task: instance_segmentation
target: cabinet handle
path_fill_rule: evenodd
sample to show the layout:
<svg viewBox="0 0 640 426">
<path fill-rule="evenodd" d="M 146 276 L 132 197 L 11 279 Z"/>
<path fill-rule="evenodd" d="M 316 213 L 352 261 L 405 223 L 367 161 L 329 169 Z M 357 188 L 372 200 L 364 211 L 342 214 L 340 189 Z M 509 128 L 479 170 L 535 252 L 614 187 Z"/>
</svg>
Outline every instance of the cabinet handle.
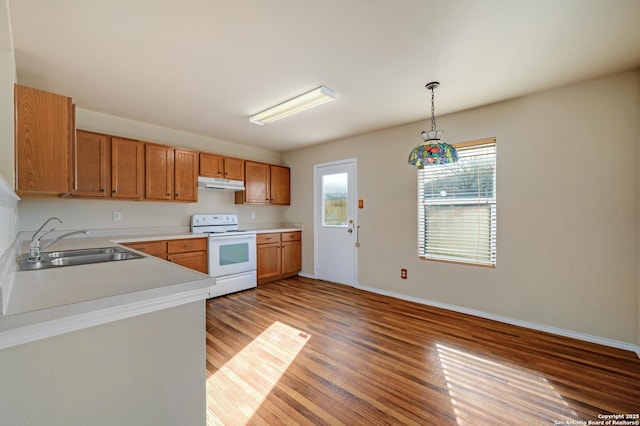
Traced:
<svg viewBox="0 0 640 426">
<path fill-rule="evenodd" d="M 193 244 L 184 244 L 184 247 L 188 248 L 193 247 Z"/>
<path fill-rule="evenodd" d="M 148 250 L 145 248 L 138 248 L 138 251 L 145 252 Z"/>
<path fill-rule="evenodd" d="M 269 237 L 265 238 L 265 240 L 271 240 L 272 238 L 273 237 Z"/>
<path fill-rule="evenodd" d="M 102 188 L 100 190 L 101 193 L 106 191 Z"/>
<path fill-rule="evenodd" d="M 174 195 L 177 197 L 180 195 L 177 193 Z"/>
</svg>

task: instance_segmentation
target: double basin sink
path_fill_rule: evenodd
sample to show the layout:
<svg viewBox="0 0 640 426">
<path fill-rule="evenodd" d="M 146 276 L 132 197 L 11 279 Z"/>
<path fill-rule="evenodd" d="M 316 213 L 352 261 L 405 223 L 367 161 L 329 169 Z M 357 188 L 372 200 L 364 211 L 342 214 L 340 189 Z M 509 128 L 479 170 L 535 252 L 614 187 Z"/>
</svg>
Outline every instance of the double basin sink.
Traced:
<svg viewBox="0 0 640 426">
<path fill-rule="evenodd" d="M 23 271 L 47 269 L 68 266 L 81 265 L 108 262 L 143 258 L 144 256 L 133 252 L 125 248 L 117 246 L 111 247 L 95 248 L 46 252 L 41 253 L 41 260 L 36 262 L 31 262 L 27 259 L 28 255 L 23 253 L 19 260 L 19 270 Z"/>
</svg>

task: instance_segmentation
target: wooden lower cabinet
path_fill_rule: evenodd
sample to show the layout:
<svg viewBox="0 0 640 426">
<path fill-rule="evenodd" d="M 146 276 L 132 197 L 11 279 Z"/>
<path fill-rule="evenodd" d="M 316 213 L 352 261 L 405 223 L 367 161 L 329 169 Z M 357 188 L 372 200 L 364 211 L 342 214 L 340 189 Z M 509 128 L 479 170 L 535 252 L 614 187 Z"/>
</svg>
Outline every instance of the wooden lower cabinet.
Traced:
<svg viewBox="0 0 640 426">
<path fill-rule="evenodd" d="M 207 238 L 187 238 L 189 239 L 169 240 L 164 240 L 141 242 L 124 243 L 123 245 L 145 253 L 203 273 L 208 274 L 208 261 Z"/>
<path fill-rule="evenodd" d="M 188 268 L 196 270 L 203 273 L 208 273 L 208 263 L 207 242 L 207 238 L 201 238 L 199 239 L 193 239 L 171 240 L 168 241 L 168 260 L 172 262 Z"/>
<path fill-rule="evenodd" d="M 297 275 L 301 268 L 301 231 L 278 233 L 257 234 L 257 272 L 258 284 L 262 284 L 291 276 Z"/>
</svg>

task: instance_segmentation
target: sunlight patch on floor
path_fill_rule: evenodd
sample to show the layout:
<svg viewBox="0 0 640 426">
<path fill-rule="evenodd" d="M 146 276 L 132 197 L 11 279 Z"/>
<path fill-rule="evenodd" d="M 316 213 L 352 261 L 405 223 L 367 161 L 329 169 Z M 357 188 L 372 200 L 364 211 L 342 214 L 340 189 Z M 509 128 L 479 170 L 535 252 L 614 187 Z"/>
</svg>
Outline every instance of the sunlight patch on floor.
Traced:
<svg viewBox="0 0 640 426">
<path fill-rule="evenodd" d="M 276 321 L 245 347 L 216 371 L 207 381 L 207 425 L 217 424 L 236 425 L 246 424 L 253 416 L 297 355 L 310 338 L 308 334 L 280 322 Z"/>
<path fill-rule="evenodd" d="M 520 424 L 537 424 L 543 419 L 550 422 L 577 419 L 577 414 L 568 405 L 545 378 L 529 370 L 516 368 L 457 350 L 441 344 L 436 344 L 437 350 L 458 425 L 497 424 L 508 424 L 516 420 Z"/>
</svg>

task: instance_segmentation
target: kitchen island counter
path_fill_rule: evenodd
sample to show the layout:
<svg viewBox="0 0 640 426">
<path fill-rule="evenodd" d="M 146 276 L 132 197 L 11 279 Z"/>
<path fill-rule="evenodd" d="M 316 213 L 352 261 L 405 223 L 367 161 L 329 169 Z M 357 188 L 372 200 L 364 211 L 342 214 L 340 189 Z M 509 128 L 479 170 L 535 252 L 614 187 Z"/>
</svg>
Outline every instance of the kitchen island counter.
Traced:
<svg viewBox="0 0 640 426">
<path fill-rule="evenodd" d="M 63 267 L 32 271 L 17 271 L 15 262 L 17 254 L 25 252 L 25 242 L 21 241 L 8 250 L 0 260 L 0 276 L 2 288 L 3 314 L 0 318 L 0 349 L 17 345 L 130 317 L 206 299 L 209 287 L 216 281 L 213 277 L 146 255 L 140 259 L 136 259 Z M 113 246 L 130 238 L 120 235 L 116 237 L 97 237 L 69 238 L 56 243 L 55 250 L 67 250 Z M 185 234 L 176 234 L 175 238 L 185 238 Z M 172 238 L 171 234 L 161 238 Z"/>
</svg>

